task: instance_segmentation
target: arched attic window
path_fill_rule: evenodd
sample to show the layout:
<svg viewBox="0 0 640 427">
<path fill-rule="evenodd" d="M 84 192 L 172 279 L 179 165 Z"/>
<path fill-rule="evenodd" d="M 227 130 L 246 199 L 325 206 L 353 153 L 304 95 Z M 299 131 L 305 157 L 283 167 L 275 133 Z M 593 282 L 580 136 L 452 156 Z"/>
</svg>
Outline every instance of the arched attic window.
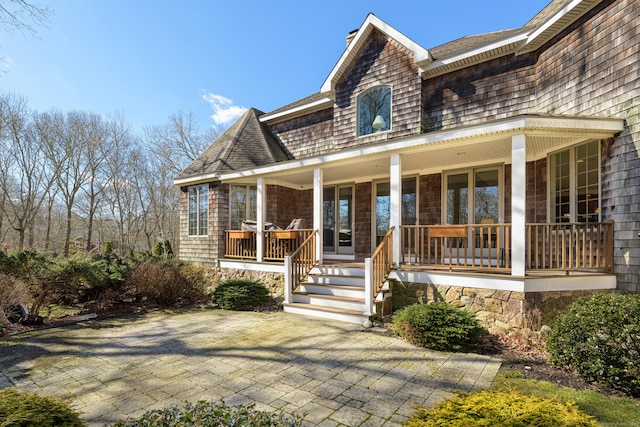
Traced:
<svg viewBox="0 0 640 427">
<path fill-rule="evenodd" d="M 373 133 L 386 131 L 391 128 L 391 86 L 377 86 L 367 90 L 359 95 L 357 103 L 358 109 L 358 136 L 368 135 Z"/>
</svg>

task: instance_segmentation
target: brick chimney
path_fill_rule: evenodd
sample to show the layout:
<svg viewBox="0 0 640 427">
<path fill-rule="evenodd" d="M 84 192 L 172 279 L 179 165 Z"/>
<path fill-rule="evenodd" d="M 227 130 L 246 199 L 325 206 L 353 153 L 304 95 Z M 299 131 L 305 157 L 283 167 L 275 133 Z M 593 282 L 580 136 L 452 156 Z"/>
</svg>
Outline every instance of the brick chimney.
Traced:
<svg viewBox="0 0 640 427">
<path fill-rule="evenodd" d="M 356 30 L 352 30 L 346 37 L 346 46 L 348 47 L 351 42 L 354 38 L 356 34 L 358 31 L 358 29 L 354 29 Z"/>
</svg>

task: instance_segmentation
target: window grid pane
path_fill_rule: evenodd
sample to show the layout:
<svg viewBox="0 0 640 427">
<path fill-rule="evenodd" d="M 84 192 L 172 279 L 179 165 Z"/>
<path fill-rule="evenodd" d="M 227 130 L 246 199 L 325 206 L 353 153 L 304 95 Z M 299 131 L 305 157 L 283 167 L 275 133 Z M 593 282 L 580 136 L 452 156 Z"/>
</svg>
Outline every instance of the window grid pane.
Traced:
<svg viewBox="0 0 640 427">
<path fill-rule="evenodd" d="M 550 158 L 550 172 L 551 170 L 550 184 L 551 220 L 557 223 L 570 221 L 570 151 L 566 150 L 559 153 L 553 154 Z"/>
<path fill-rule="evenodd" d="M 198 235 L 207 235 L 208 233 L 208 186 L 204 185 L 199 189 L 199 210 L 198 208 L 199 216 L 199 226 Z"/>
<path fill-rule="evenodd" d="M 599 215 L 599 196 L 598 143 L 594 141 L 576 148 L 575 162 L 576 178 L 576 213 L 578 222 L 597 222 Z"/>
</svg>

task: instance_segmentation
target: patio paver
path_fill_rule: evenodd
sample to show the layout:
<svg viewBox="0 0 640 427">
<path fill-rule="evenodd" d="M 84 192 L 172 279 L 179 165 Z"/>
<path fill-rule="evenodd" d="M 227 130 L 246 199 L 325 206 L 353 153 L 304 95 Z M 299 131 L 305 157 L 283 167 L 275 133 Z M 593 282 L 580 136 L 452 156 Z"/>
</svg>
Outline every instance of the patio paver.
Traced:
<svg viewBox="0 0 640 427">
<path fill-rule="evenodd" d="M 432 406 L 456 390 L 471 391 L 488 387 L 499 369 L 500 359 L 473 354 L 436 352 L 414 347 L 400 340 L 353 325 L 283 313 L 240 313 L 209 309 L 153 312 L 148 314 L 96 320 L 11 337 L 0 342 L 0 389 L 11 387 L 66 399 L 90 426 L 100 426 L 130 417 L 138 417 L 147 410 L 202 400 L 223 401 L 229 405 L 255 403 L 257 408 L 267 410 L 281 409 L 290 414 L 304 415 L 307 426 L 399 426 L 410 414 L 416 404 Z"/>
</svg>

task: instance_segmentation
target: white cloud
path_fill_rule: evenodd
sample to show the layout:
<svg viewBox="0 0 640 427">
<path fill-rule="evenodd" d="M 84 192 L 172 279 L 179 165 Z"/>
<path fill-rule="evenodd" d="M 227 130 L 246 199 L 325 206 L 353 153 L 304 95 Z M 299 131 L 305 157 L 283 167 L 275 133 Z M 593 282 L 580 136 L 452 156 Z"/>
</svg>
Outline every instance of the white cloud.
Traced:
<svg viewBox="0 0 640 427">
<path fill-rule="evenodd" d="M 14 64 L 13 58 L 9 57 L 0 57 L 0 72 L 9 72 Z"/>
<path fill-rule="evenodd" d="M 211 117 L 214 122 L 219 125 L 225 124 L 241 116 L 248 108 L 234 105 L 232 100 L 221 95 L 210 93 L 205 93 L 201 98 L 210 105 L 213 110 Z"/>
</svg>

